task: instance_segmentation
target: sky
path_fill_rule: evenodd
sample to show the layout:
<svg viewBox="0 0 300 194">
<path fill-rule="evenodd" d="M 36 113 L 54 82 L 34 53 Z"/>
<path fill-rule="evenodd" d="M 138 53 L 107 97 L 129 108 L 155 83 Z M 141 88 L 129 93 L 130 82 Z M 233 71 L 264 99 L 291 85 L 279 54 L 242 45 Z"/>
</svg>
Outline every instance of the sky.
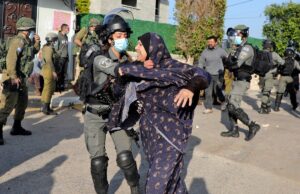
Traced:
<svg viewBox="0 0 300 194">
<path fill-rule="evenodd" d="M 250 36 L 257 38 L 263 38 L 262 30 L 263 26 L 267 20 L 264 14 L 265 7 L 272 4 L 278 4 L 287 3 L 291 1 L 291 0 L 227 0 L 227 7 L 226 11 L 225 18 L 224 30 L 230 27 L 233 27 L 239 24 L 244 24 L 250 28 Z M 173 16 L 175 8 L 174 9 L 175 4 L 175 0 L 169 0 L 170 6 L 170 14 L 169 21 L 172 25 L 176 23 Z M 292 0 L 292 2 L 296 3 L 300 3 L 300 0 Z"/>
</svg>

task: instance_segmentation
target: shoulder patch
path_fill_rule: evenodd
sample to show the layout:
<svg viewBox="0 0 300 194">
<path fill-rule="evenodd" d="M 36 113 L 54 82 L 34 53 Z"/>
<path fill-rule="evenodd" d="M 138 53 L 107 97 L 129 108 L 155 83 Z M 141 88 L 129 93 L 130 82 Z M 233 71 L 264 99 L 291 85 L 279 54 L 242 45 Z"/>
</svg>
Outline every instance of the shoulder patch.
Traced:
<svg viewBox="0 0 300 194">
<path fill-rule="evenodd" d="M 113 65 L 113 61 L 109 58 L 106 58 L 106 57 L 102 59 L 101 66 L 105 68 L 108 68 L 112 66 Z"/>
</svg>

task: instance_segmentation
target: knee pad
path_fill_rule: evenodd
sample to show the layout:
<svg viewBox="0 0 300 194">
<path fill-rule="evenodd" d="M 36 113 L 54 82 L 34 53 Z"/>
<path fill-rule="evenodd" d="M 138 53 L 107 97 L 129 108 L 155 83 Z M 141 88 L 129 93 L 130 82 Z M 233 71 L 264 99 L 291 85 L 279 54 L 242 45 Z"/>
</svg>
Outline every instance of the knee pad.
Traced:
<svg viewBox="0 0 300 194">
<path fill-rule="evenodd" d="M 125 178 L 126 178 L 128 185 L 132 186 L 130 187 L 138 186 L 139 184 L 139 176 L 137 168 L 136 163 L 133 156 L 131 151 L 127 150 L 125 151 L 123 151 L 117 155 L 117 163 L 119 167 L 123 170 Z"/>
<path fill-rule="evenodd" d="M 135 160 L 134 160 L 132 152 L 128 150 L 120 152 L 117 156 L 117 163 L 120 168 L 125 169 L 130 168 L 130 166 L 134 163 L 135 165 Z"/>
<path fill-rule="evenodd" d="M 104 156 L 99 156 L 101 157 L 93 158 L 91 161 L 91 172 L 92 178 L 94 185 L 95 190 L 97 193 L 98 194 L 107 194 L 108 189 L 109 185 L 107 179 L 107 175 L 108 157 Z"/>
<path fill-rule="evenodd" d="M 235 115 L 236 110 L 235 112 L 236 109 L 234 105 L 230 103 L 228 103 L 227 106 L 228 112 L 233 115 L 235 116 L 236 114 Z"/>
</svg>

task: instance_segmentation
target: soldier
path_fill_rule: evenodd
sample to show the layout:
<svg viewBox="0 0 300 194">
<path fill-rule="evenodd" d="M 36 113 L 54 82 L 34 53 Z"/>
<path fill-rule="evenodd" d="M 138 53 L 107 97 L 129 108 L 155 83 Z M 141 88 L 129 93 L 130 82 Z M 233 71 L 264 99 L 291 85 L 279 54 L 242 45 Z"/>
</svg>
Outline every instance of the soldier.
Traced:
<svg viewBox="0 0 300 194">
<path fill-rule="evenodd" d="M 76 83 L 76 81 L 78 78 L 80 72 L 80 68 L 79 63 L 80 65 L 79 57 L 80 49 L 85 42 L 88 45 L 97 44 L 99 40 L 97 35 L 95 32 L 96 26 L 100 24 L 101 22 L 98 20 L 94 18 L 91 18 L 89 22 L 89 26 L 88 29 L 85 27 L 84 27 L 77 33 L 76 34 L 74 38 L 74 43 L 75 45 L 73 49 L 73 54 L 76 55 L 75 64 L 75 72 L 74 83 Z"/>
<path fill-rule="evenodd" d="M 270 40 L 264 40 L 263 43 L 263 48 L 265 52 L 267 52 L 271 53 L 270 58 L 270 62 L 271 62 L 269 66 L 270 67 L 268 71 L 265 75 L 262 75 L 259 77 L 263 78 L 263 83 L 262 97 L 261 102 L 262 100 L 261 107 L 259 113 L 263 114 L 267 114 L 271 111 L 271 107 L 270 94 L 276 80 L 277 76 L 277 67 L 284 64 L 284 61 L 275 51 L 276 46 L 274 42 Z"/>
<path fill-rule="evenodd" d="M 202 52 L 200 57 L 198 66 L 204 69 L 209 73 L 211 74 L 212 80 L 209 86 L 205 91 L 205 99 L 204 103 L 205 109 L 203 113 L 205 114 L 212 113 L 213 97 L 212 99 L 213 94 L 216 95 L 217 99 L 222 103 L 221 109 L 224 110 L 226 109 L 225 102 L 225 98 L 222 92 L 222 88 L 224 79 L 224 69 L 223 65 L 222 58 L 226 58 L 228 55 L 224 49 L 219 47 L 218 44 L 217 37 L 215 36 L 211 36 L 207 38 L 207 43 L 208 47 Z"/>
<path fill-rule="evenodd" d="M 58 33 L 58 43 L 55 49 L 59 57 L 58 62 L 58 64 L 55 64 L 57 75 L 57 81 L 56 88 L 59 92 L 64 91 L 65 87 L 65 78 L 67 73 L 68 65 L 68 38 L 67 34 L 69 33 L 69 27 L 67 24 L 63 24 L 61 25 L 61 29 Z"/>
<path fill-rule="evenodd" d="M 284 53 L 284 58 L 285 62 L 284 65 L 280 66 L 278 70 L 279 74 L 280 74 L 278 90 L 276 95 L 274 111 L 278 112 L 280 107 L 282 98 L 284 93 L 286 89 L 287 84 L 292 83 L 293 81 L 292 74 L 295 69 L 296 69 L 299 71 L 300 71 L 300 67 L 299 63 L 295 60 L 295 50 L 291 48 L 287 48 Z"/>
<path fill-rule="evenodd" d="M 103 25 L 99 36 L 102 42 L 101 47 L 99 43 L 92 45 L 86 50 L 86 42 L 82 47 L 80 56 L 81 64 L 85 67 L 78 81 L 81 89 L 80 95 L 86 106 L 84 117 L 84 127 L 85 143 L 91 159 L 91 173 L 95 189 L 98 194 L 108 193 L 107 168 L 109 159 L 105 150 L 106 132 L 109 131 L 114 142 L 117 154 L 117 164 L 122 170 L 133 194 L 139 193 L 139 176 L 134 158 L 131 149 L 131 138 L 126 134 L 125 130 L 111 131 L 107 127 L 108 117 L 111 111 L 112 104 L 114 99 L 111 90 L 115 74 L 114 69 L 119 63 L 124 62 L 128 59 L 126 51 L 128 44 L 128 38 L 132 32 L 127 22 L 123 18 L 116 14 L 108 14 L 104 19 Z M 92 57 L 96 52 L 96 58 Z M 91 64 L 89 59 L 92 59 Z"/>
<path fill-rule="evenodd" d="M 35 22 L 30 18 L 22 17 L 17 21 L 16 26 L 18 34 L 9 41 L 8 52 L 6 58 L 6 67 L 3 71 L 3 90 L 1 95 L 0 110 L 0 144 L 3 145 L 4 143 L 2 135 L 2 129 L 6 122 L 9 115 L 15 107 L 14 123 L 11 130 L 10 135 L 31 135 L 32 133 L 21 126 L 21 122 L 24 118 L 25 112 L 28 102 L 28 92 L 26 84 L 26 79 L 32 71 L 33 65 L 32 61 L 35 54 L 39 51 L 40 47 L 40 39 L 38 35 L 33 32 L 36 27 Z"/>
<path fill-rule="evenodd" d="M 233 37 L 234 44 L 238 46 L 234 54 L 230 54 L 228 58 L 229 62 L 229 68 L 234 74 L 235 79 L 233 83 L 233 87 L 229 97 L 229 101 L 227 107 L 229 119 L 231 123 L 231 127 L 229 131 L 220 133 L 222 137 L 239 137 L 239 129 L 237 124 L 237 120 L 239 120 L 244 124 L 249 127 L 249 131 L 245 139 L 247 141 L 251 140 L 255 135 L 260 128 L 260 126 L 254 122 L 250 120 L 246 112 L 240 107 L 242 99 L 248 89 L 249 89 L 250 85 L 252 70 L 252 63 L 254 56 L 254 51 L 251 45 L 247 44 L 247 39 L 249 32 L 249 28 L 244 25 L 238 25 L 233 29 L 229 28 L 226 35 Z"/>
<path fill-rule="evenodd" d="M 43 77 L 44 81 L 44 85 L 42 93 L 41 100 L 42 105 L 41 110 L 45 115 L 54 115 L 56 114 L 50 107 L 51 98 L 55 91 L 56 81 L 58 77 L 57 76 L 55 69 L 55 62 L 57 61 L 58 57 L 57 53 L 56 53 L 54 48 L 57 43 L 58 39 L 58 35 L 55 33 L 51 32 L 46 35 L 46 44 L 43 46 L 42 51 L 42 57 L 43 63 L 44 63 L 42 67 L 41 74 Z"/>
</svg>

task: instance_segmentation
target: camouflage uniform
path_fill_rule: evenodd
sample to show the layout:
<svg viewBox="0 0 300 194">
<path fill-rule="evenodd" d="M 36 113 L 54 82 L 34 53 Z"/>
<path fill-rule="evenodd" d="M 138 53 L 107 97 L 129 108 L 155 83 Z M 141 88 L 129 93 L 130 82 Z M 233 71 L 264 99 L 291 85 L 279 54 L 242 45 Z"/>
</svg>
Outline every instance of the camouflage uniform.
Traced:
<svg viewBox="0 0 300 194">
<path fill-rule="evenodd" d="M 35 28 L 35 23 L 32 19 L 23 17 L 18 20 L 16 25 L 19 32 L 9 43 L 8 52 L 6 58 L 6 69 L 3 70 L 3 76 L 2 80 L 4 87 L 1 95 L 0 110 L 0 121 L 1 137 L 2 135 L 2 128 L 6 123 L 8 117 L 11 112 L 15 107 L 14 123 L 11 131 L 11 135 L 31 135 L 31 132 L 26 130 L 21 126 L 21 122 L 24 118 L 25 112 L 28 102 L 28 90 L 26 84 L 26 80 L 32 71 L 33 65 L 32 61 L 35 54 L 39 51 L 40 47 L 40 42 L 36 41 L 34 44 L 23 32 L 24 31 L 28 32 L 30 30 Z M 20 80 L 19 86 L 13 82 L 18 79 Z"/>
</svg>

